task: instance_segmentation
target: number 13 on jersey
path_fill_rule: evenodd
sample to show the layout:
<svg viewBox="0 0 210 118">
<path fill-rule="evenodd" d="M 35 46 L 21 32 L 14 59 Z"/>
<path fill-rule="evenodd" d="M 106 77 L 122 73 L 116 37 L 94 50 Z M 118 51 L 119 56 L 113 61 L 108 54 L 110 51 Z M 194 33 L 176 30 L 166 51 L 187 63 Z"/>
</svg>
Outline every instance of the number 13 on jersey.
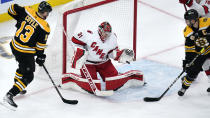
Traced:
<svg viewBox="0 0 210 118">
<path fill-rule="evenodd" d="M 24 21 L 21 23 L 21 27 L 17 30 L 16 35 L 16 37 L 19 37 L 22 42 L 27 43 L 33 34 L 34 32 L 34 28 L 30 25 L 26 25 L 26 21 Z M 22 31 L 26 30 L 25 33 Z"/>
</svg>

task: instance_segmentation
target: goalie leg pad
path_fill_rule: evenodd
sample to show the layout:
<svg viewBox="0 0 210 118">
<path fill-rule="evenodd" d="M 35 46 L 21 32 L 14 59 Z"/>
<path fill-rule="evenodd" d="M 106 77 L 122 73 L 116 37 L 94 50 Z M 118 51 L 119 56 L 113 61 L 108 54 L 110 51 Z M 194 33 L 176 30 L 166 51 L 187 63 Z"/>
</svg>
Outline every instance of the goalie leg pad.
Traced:
<svg viewBox="0 0 210 118">
<path fill-rule="evenodd" d="M 90 87 L 90 86 L 87 79 L 85 78 L 83 78 L 83 77 L 73 73 L 66 73 L 68 74 L 64 74 L 62 80 L 62 85 L 60 86 L 67 86 L 68 83 L 69 85 L 73 83 L 77 85 L 77 86 L 69 86 L 69 88 L 70 88 L 81 91 L 81 90 L 81 89 L 83 90 L 89 93 L 93 93 L 91 88 Z M 93 81 L 98 89 L 101 90 L 101 84 L 100 80 L 93 80 Z M 80 89 L 77 89 L 79 88 L 77 87 L 82 88 Z"/>
<path fill-rule="evenodd" d="M 130 71 L 129 71 L 125 73 L 117 75 L 118 76 L 110 77 L 106 78 L 106 90 L 115 90 L 115 91 L 124 86 L 128 81 L 133 80 L 138 80 L 135 83 L 142 86 L 142 84 L 143 86 L 145 82 L 144 81 L 142 72 L 141 72 L 137 70 L 132 70 Z M 132 85 L 128 85 L 128 87 L 130 86 L 134 86 Z"/>
</svg>

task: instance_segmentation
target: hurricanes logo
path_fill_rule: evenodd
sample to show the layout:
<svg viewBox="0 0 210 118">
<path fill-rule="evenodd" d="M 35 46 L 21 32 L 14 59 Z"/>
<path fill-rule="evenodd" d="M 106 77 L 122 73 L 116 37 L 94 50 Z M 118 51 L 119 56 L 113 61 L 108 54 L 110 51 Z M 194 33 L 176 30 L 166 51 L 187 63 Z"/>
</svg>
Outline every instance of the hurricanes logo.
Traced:
<svg viewBox="0 0 210 118">
<path fill-rule="evenodd" d="M 203 47 L 201 48 L 206 47 L 209 45 L 209 44 L 206 38 L 200 38 L 195 41 L 195 42 L 198 47 Z"/>
</svg>

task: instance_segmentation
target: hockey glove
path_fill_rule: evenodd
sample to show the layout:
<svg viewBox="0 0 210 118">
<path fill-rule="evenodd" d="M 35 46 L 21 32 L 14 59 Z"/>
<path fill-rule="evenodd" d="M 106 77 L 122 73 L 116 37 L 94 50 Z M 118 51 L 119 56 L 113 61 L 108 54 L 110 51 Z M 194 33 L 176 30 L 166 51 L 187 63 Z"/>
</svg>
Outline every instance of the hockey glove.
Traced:
<svg viewBox="0 0 210 118">
<path fill-rule="evenodd" d="M 118 62 L 122 63 L 126 63 L 130 62 L 134 60 L 134 51 L 129 49 L 124 49 L 121 54 L 118 60 Z"/>
<path fill-rule="evenodd" d="M 134 51 L 129 49 L 123 49 L 125 50 L 125 54 L 131 57 L 135 56 L 134 55 Z"/>
<path fill-rule="evenodd" d="M 185 60 L 183 60 L 183 69 L 187 74 L 190 69 L 190 65 L 191 66 L 195 64 L 193 62 L 191 65 Z"/>
<path fill-rule="evenodd" d="M 37 55 L 36 62 L 39 66 L 43 66 L 44 62 L 45 62 L 46 56 L 47 55 L 43 54 L 41 55 Z"/>
<path fill-rule="evenodd" d="M 189 7 L 191 7 L 193 3 L 193 0 L 179 0 L 180 3 L 185 4 Z"/>
</svg>

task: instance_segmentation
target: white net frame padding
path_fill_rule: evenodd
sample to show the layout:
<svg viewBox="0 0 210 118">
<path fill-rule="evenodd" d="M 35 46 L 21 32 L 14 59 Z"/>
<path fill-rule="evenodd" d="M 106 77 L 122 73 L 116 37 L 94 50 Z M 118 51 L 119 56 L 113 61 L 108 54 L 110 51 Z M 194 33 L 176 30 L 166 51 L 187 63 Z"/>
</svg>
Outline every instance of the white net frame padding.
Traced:
<svg viewBox="0 0 210 118">
<path fill-rule="evenodd" d="M 52 15 L 56 16 L 56 19 L 51 20 L 51 23 L 49 22 L 51 29 L 51 33 L 48 39 L 48 46 L 45 52 L 47 56 L 46 60 L 45 65 L 52 77 L 60 83 L 62 75 L 63 74 L 76 71 L 70 68 L 73 51 L 72 45 L 70 41 L 74 33 L 77 33 L 87 29 L 92 30 L 96 30 L 101 22 L 107 21 L 111 24 L 113 31 L 117 34 L 119 47 L 121 49 L 126 48 L 133 49 L 136 53 L 136 44 L 137 8 L 137 0 L 76 0 L 78 1 L 71 2 L 63 6 L 57 11 L 53 11 Z M 43 68 L 37 67 L 36 74 L 35 72 L 35 77 L 40 78 L 47 80 L 48 77 L 45 72 Z M 51 17 L 49 16 L 48 20 Z"/>
</svg>

